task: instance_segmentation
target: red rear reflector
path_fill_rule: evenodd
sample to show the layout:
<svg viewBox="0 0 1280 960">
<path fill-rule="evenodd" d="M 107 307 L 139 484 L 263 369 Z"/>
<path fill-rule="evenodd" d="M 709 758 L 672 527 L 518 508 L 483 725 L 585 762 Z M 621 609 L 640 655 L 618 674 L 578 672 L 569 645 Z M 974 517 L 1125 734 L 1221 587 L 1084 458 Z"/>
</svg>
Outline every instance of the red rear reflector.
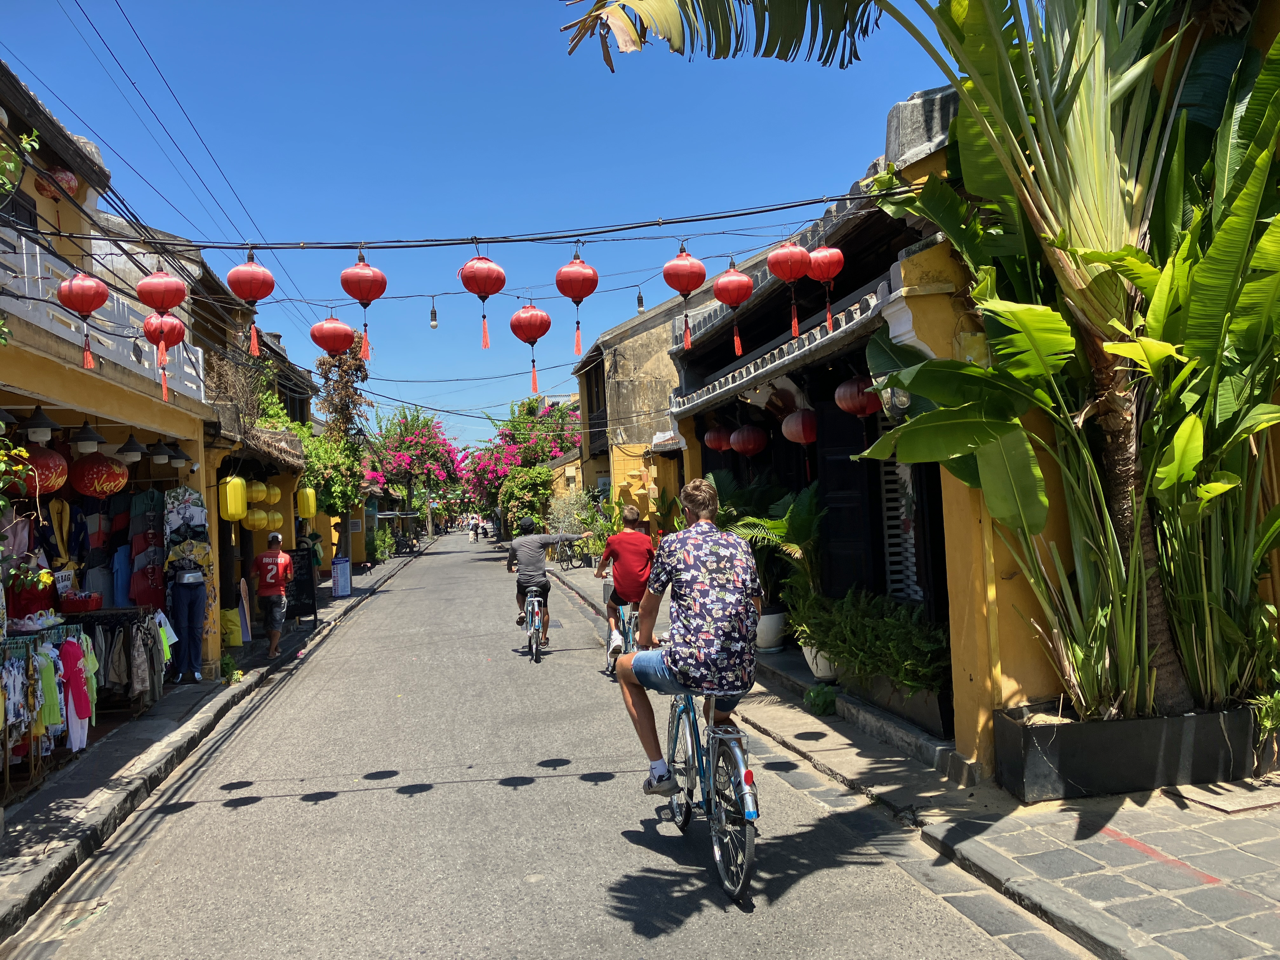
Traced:
<svg viewBox="0 0 1280 960">
<path fill-rule="evenodd" d="M 752 786 L 754 782 L 754 776 L 752 771 L 749 769 L 744 772 L 743 779 L 744 783 L 748 786 Z"/>
</svg>

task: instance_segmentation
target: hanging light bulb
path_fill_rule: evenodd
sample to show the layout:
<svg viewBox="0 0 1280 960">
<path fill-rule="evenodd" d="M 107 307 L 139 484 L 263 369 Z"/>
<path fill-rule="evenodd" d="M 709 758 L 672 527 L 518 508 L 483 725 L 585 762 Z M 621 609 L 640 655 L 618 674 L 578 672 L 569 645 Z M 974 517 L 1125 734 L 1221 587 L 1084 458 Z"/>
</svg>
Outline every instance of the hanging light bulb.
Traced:
<svg viewBox="0 0 1280 960">
<path fill-rule="evenodd" d="M 71 439 L 79 453 L 92 453 L 98 450 L 100 444 L 105 443 L 105 439 L 92 428 L 86 419 L 81 427 Z"/>
<path fill-rule="evenodd" d="M 638 289 L 637 296 L 637 313 L 645 313 L 645 308 L 642 291 Z"/>
<path fill-rule="evenodd" d="M 131 433 L 126 442 L 116 452 L 115 457 L 123 462 L 128 463 L 138 462 L 142 456 L 148 454 L 148 448 L 138 442 L 135 436 Z"/>
<path fill-rule="evenodd" d="M 438 320 L 437 311 L 434 302 L 434 297 L 432 297 L 432 306 L 430 312 L 430 328 L 434 330 L 438 328 Z"/>
</svg>

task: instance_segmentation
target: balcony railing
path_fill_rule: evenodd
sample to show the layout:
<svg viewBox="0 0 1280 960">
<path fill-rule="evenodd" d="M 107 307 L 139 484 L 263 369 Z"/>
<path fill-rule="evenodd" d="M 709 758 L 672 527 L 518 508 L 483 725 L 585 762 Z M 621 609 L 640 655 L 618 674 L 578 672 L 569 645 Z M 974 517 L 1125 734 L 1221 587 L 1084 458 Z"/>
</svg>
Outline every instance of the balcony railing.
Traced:
<svg viewBox="0 0 1280 960">
<path fill-rule="evenodd" d="M 0 308 L 13 317 L 23 320 L 76 345 L 83 344 L 84 330 L 81 320 L 58 305 L 56 295 L 57 285 L 79 271 L 63 259 L 46 251 L 11 229 L 0 225 L 0 283 L 6 291 L 33 299 L 0 296 Z M 98 328 L 89 330 L 93 353 L 158 383 L 160 376 L 155 366 L 155 351 L 142 334 L 142 324 L 148 314 L 133 301 L 113 292 L 104 306 L 91 316 Z M 169 352 L 167 371 L 170 390 L 201 401 L 205 400 L 203 351 L 187 341 Z"/>
</svg>

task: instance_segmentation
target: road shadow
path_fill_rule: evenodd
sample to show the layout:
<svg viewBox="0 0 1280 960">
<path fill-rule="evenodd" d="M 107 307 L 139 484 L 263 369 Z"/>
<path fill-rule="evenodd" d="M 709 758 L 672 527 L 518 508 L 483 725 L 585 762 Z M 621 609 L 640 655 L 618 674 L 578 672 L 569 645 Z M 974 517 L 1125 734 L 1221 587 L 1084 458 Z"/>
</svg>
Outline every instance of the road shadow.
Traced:
<svg viewBox="0 0 1280 960">
<path fill-rule="evenodd" d="M 737 904 L 724 893 L 714 861 L 707 821 L 697 816 L 684 835 L 671 836 L 658 832 L 658 823 L 668 819 L 665 806 L 655 818 L 643 821 L 641 830 L 624 831 L 623 836 L 631 843 L 672 860 L 672 867 L 647 867 L 616 880 L 608 889 L 610 914 L 629 924 L 636 934 L 650 940 L 679 931 L 689 919 L 709 910 L 720 913 L 729 907 L 750 914 L 758 902 L 775 903 L 803 879 L 821 871 L 883 863 L 884 857 L 856 837 L 851 840 L 840 822 L 832 815 L 797 833 L 762 839 L 756 842 L 756 873 L 749 893 Z"/>
</svg>

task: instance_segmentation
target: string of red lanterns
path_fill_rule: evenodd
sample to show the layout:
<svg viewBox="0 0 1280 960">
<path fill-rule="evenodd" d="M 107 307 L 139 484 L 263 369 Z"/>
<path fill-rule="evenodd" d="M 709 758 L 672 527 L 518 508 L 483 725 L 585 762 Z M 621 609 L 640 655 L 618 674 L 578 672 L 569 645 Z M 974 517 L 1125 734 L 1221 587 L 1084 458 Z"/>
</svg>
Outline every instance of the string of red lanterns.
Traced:
<svg viewBox="0 0 1280 960">
<path fill-rule="evenodd" d="M 161 373 L 162 399 L 168 403 L 169 395 L 167 379 L 168 351 L 184 341 L 186 329 L 181 320 L 169 313 L 187 298 L 187 289 L 183 281 L 163 271 L 158 271 L 139 281 L 135 287 L 138 300 L 156 312 L 144 320 L 143 327 L 144 336 L 156 348 L 156 363 Z"/>
</svg>

